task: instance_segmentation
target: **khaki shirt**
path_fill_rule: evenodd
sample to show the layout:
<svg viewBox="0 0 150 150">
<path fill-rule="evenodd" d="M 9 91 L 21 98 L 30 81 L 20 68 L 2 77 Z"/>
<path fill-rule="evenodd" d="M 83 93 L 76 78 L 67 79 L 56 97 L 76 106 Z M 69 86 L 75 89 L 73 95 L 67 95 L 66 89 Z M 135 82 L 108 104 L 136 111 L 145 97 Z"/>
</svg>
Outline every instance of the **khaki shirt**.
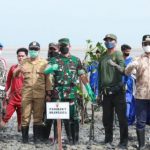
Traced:
<svg viewBox="0 0 150 150">
<path fill-rule="evenodd" d="M 132 63 L 127 66 L 125 70 L 125 74 L 128 75 L 132 73 L 133 69 L 137 70 L 136 71 L 136 87 L 135 98 L 138 99 L 146 99 L 150 100 L 150 56 L 149 56 L 146 54 L 142 54 L 142 55 L 136 58 Z"/>
<path fill-rule="evenodd" d="M 33 61 L 30 60 L 30 58 L 26 58 L 23 62 L 21 66 L 23 71 L 24 79 L 22 94 L 23 99 L 24 98 L 26 97 L 39 98 L 43 98 L 45 97 L 45 93 L 46 91 L 51 89 L 51 85 L 49 75 L 45 75 L 44 73 L 44 69 L 45 69 L 47 65 L 47 61 L 45 59 L 39 58 L 37 60 Z"/>
</svg>

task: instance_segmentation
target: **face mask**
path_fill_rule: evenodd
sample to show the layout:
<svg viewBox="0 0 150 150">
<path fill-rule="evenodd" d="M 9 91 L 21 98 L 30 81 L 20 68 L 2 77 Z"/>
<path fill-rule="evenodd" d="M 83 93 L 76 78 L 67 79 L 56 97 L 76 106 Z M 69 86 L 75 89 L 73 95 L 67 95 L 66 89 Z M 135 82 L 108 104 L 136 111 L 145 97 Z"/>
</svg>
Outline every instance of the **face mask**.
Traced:
<svg viewBox="0 0 150 150">
<path fill-rule="evenodd" d="M 122 54 L 125 56 L 129 56 L 131 54 L 127 53 Z"/>
<path fill-rule="evenodd" d="M 69 52 L 69 48 L 67 47 L 60 47 L 60 52 L 63 54 L 67 54 Z"/>
<path fill-rule="evenodd" d="M 147 53 L 150 53 L 150 45 L 146 46 L 143 46 L 143 50 Z"/>
<path fill-rule="evenodd" d="M 0 56 L 2 52 L 0 49 Z"/>
<path fill-rule="evenodd" d="M 29 51 L 29 56 L 32 58 L 36 58 L 38 56 L 39 52 L 40 51 L 30 50 Z"/>
<path fill-rule="evenodd" d="M 113 42 L 105 42 L 105 45 L 107 49 L 111 49 L 115 47 L 115 43 Z"/>
<path fill-rule="evenodd" d="M 57 57 L 59 55 L 58 52 L 51 51 L 53 52 L 50 52 L 48 57 Z"/>
</svg>

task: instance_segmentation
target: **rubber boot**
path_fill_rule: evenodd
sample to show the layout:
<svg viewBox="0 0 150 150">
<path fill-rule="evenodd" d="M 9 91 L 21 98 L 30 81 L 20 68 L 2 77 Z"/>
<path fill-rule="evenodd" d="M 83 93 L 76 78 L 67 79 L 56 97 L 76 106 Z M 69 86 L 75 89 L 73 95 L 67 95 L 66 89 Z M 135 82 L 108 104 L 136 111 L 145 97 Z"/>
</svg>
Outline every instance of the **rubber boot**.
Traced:
<svg viewBox="0 0 150 150">
<path fill-rule="evenodd" d="M 138 129 L 136 130 L 137 134 L 138 144 L 139 145 L 138 149 L 140 150 L 144 150 L 145 148 L 145 129 Z"/>
<path fill-rule="evenodd" d="M 51 130 L 52 124 L 53 124 L 53 120 L 47 120 L 45 125 L 43 126 L 42 137 L 43 135 L 43 140 L 49 140 L 49 138 Z"/>
<path fill-rule="evenodd" d="M 75 120 L 75 144 L 78 144 L 79 140 L 79 124 L 78 120 Z"/>
<path fill-rule="evenodd" d="M 128 128 L 129 127 L 125 126 L 121 128 L 120 129 L 120 140 L 119 147 L 122 149 L 126 149 L 128 146 Z"/>
<path fill-rule="evenodd" d="M 105 144 L 108 143 L 112 143 L 113 139 L 113 129 L 111 129 L 105 128 L 105 142 L 104 140 Z"/>
<path fill-rule="evenodd" d="M 70 121 L 71 128 L 71 132 L 72 140 L 72 144 L 75 145 L 76 144 L 75 135 L 75 130 L 76 132 L 75 128 L 75 124 L 73 120 L 71 123 Z"/>
<path fill-rule="evenodd" d="M 75 122 L 75 129 L 76 129 L 75 133 L 75 137 L 77 144 L 79 141 L 79 121 L 77 119 Z"/>
<path fill-rule="evenodd" d="M 33 129 L 34 139 L 34 143 L 36 144 L 41 143 L 42 139 L 42 133 L 41 135 L 42 131 L 42 125 L 33 125 Z"/>
<path fill-rule="evenodd" d="M 28 136 L 29 126 L 23 126 L 21 127 L 22 135 L 22 142 L 24 143 L 28 143 Z"/>
<path fill-rule="evenodd" d="M 57 127 L 57 120 L 54 120 L 54 144 L 56 141 L 56 144 L 58 140 Z"/>
<path fill-rule="evenodd" d="M 69 144 L 73 143 L 72 142 L 71 133 L 71 128 L 70 121 L 69 120 L 65 120 L 64 123 L 66 133 Z"/>
</svg>

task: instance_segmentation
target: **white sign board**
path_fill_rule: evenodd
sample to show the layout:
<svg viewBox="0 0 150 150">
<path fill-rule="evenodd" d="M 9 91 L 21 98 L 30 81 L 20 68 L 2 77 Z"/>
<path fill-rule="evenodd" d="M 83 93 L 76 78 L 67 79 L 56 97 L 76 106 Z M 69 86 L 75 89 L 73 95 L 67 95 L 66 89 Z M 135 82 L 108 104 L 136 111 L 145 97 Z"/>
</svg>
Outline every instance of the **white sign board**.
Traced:
<svg viewBox="0 0 150 150">
<path fill-rule="evenodd" d="M 69 102 L 47 102 L 46 105 L 46 111 L 47 119 L 69 119 L 70 114 L 69 109 Z"/>
</svg>

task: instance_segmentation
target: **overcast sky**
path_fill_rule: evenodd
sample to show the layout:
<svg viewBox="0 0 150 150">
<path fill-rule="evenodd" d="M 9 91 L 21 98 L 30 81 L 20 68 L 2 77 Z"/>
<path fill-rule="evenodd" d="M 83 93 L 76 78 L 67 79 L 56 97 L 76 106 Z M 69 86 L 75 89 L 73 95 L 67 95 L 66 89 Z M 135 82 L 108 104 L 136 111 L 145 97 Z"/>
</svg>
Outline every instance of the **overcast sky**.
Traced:
<svg viewBox="0 0 150 150">
<path fill-rule="evenodd" d="M 5 47 L 18 46 L 27 46 L 31 41 L 35 40 L 39 42 L 43 47 L 47 46 L 49 42 L 57 42 L 58 38 L 66 37 L 70 38 L 71 44 L 74 46 L 80 46 L 84 47 L 86 44 L 85 40 L 90 39 L 95 42 L 99 41 L 102 42 L 103 37 L 108 33 L 113 33 L 117 35 L 118 39 L 118 44 L 128 43 L 132 46 L 137 47 L 141 46 L 141 39 L 144 34 L 150 34 L 150 0 L 0 0 L 0 41 Z"/>
</svg>

